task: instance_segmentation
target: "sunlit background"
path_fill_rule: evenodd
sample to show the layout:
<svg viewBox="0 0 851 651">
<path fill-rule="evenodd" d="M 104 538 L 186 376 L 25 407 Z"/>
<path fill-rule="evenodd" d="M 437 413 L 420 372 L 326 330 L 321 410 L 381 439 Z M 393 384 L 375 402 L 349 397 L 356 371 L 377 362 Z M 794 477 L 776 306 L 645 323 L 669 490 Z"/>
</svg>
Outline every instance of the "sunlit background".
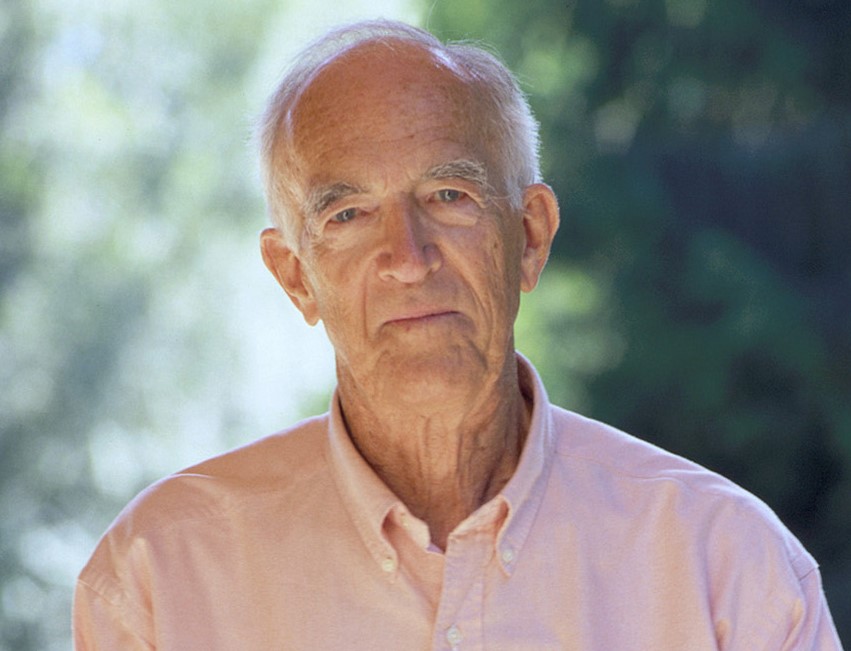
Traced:
<svg viewBox="0 0 851 651">
<path fill-rule="evenodd" d="M 519 75 L 542 122 L 544 172 L 561 198 L 564 225 L 539 290 L 524 299 L 517 330 L 518 346 L 539 366 L 554 401 L 611 423 L 721 471 L 766 500 L 820 560 L 831 605 L 844 640 L 851 639 L 851 224 L 851 5 L 843 0 L 792 3 L 764 0 L 494 0 L 204 1 L 1 0 L 0 19 L 0 650 L 47 651 L 70 648 L 70 603 L 74 580 L 106 525 L 136 492 L 156 478 L 324 410 L 333 384 L 333 359 L 323 331 L 306 327 L 261 263 L 256 237 L 266 221 L 251 138 L 252 121 L 291 55 L 326 28 L 348 19 L 385 16 L 428 26 L 445 37 L 483 40 L 494 45 Z"/>
</svg>

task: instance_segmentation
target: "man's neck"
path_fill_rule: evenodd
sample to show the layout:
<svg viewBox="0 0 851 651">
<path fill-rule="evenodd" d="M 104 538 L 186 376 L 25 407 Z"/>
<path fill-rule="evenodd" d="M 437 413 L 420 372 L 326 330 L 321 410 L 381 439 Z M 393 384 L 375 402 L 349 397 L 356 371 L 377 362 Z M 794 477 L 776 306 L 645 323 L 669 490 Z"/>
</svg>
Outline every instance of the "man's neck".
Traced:
<svg viewBox="0 0 851 651">
<path fill-rule="evenodd" d="M 353 442 L 361 454 L 387 486 L 404 502 L 411 513 L 428 524 L 433 543 L 445 550 L 450 532 L 476 509 L 496 495 L 510 479 L 516 469 L 531 417 L 531 401 L 524 398 L 517 376 L 516 366 L 512 363 L 513 372 L 479 391 L 472 400 L 460 401 L 449 399 L 438 405 L 420 405 L 414 410 L 408 404 L 388 409 L 376 408 L 363 399 L 353 399 L 341 388 L 341 400 L 346 424 Z"/>
</svg>

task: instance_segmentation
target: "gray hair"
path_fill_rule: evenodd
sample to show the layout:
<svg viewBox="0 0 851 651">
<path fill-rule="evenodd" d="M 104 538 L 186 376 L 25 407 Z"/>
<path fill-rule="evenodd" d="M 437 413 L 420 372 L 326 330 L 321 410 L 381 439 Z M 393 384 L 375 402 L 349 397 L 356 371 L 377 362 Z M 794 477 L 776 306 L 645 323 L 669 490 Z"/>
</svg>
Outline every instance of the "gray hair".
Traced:
<svg viewBox="0 0 851 651">
<path fill-rule="evenodd" d="M 298 204 L 290 144 L 282 138 L 282 128 L 301 93 L 308 87 L 320 69 L 339 56 L 366 43 L 380 43 L 392 48 L 401 44 L 421 47 L 448 61 L 465 75 L 464 81 L 478 106 L 472 113 L 469 124 L 489 146 L 499 166 L 500 181 L 513 210 L 519 208 L 523 188 L 540 180 L 538 124 L 516 79 L 499 58 L 479 45 L 460 42 L 445 44 L 427 31 L 396 21 L 378 20 L 351 24 L 332 30 L 310 45 L 297 57 L 268 100 L 257 126 L 257 133 L 267 205 L 271 220 L 282 232 L 293 250 L 299 251 L 303 228 L 294 212 Z"/>
</svg>

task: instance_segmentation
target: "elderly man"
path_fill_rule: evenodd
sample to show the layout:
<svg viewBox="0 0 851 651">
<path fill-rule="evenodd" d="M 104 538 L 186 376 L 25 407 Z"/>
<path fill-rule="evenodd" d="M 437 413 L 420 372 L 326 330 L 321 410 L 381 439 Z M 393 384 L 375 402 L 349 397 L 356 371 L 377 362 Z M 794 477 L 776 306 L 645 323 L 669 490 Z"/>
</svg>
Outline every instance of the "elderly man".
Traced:
<svg viewBox="0 0 851 651">
<path fill-rule="evenodd" d="M 601 424 L 552 406 L 533 367 L 515 352 L 512 331 L 521 292 L 535 288 L 559 222 L 556 198 L 538 178 L 536 124 L 511 75 L 492 55 L 471 46 L 442 44 L 425 32 L 396 23 L 368 23 L 331 33 L 303 54 L 270 100 L 261 131 L 269 206 L 276 224 L 260 237 L 265 263 L 309 324 L 323 321 L 336 353 L 338 385 L 329 413 L 165 479 L 140 495 L 110 528 L 80 578 L 74 607 L 77 649 L 393 649 L 750 650 L 839 649 L 814 560 L 762 503 L 717 475 Z"/>
</svg>

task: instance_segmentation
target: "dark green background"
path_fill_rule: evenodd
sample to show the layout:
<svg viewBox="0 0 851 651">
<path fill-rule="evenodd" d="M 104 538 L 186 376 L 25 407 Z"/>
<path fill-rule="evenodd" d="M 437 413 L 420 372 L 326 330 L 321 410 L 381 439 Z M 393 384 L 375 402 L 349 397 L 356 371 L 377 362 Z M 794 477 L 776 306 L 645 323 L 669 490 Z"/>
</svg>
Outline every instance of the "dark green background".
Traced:
<svg viewBox="0 0 851 651">
<path fill-rule="evenodd" d="M 609 303 L 591 317 L 571 318 L 551 307 L 542 315 L 549 337 L 537 363 L 544 367 L 549 385 L 557 387 L 572 336 L 614 328 L 623 348 L 615 365 L 585 374 L 583 406 L 589 414 L 721 472 L 767 501 L 821 563 L 825 587 L 842 638 L 851 641 L 851 190 L 851 3 L 835 1 L 700 0 L 499 1 L 437 4 L 429 24 L 443 36 L 489 41 L 520 74 L 542 124 L 545 177 L 561 198 L 562 224 L 553 256 L 568 269 L 580 270 L 606 287 Z M 606 125 L 618 121 L 631 137 L 606 138 Z M 554 392 L 553 401 L 569 404 L 571 394 Z"/>
</svg>

